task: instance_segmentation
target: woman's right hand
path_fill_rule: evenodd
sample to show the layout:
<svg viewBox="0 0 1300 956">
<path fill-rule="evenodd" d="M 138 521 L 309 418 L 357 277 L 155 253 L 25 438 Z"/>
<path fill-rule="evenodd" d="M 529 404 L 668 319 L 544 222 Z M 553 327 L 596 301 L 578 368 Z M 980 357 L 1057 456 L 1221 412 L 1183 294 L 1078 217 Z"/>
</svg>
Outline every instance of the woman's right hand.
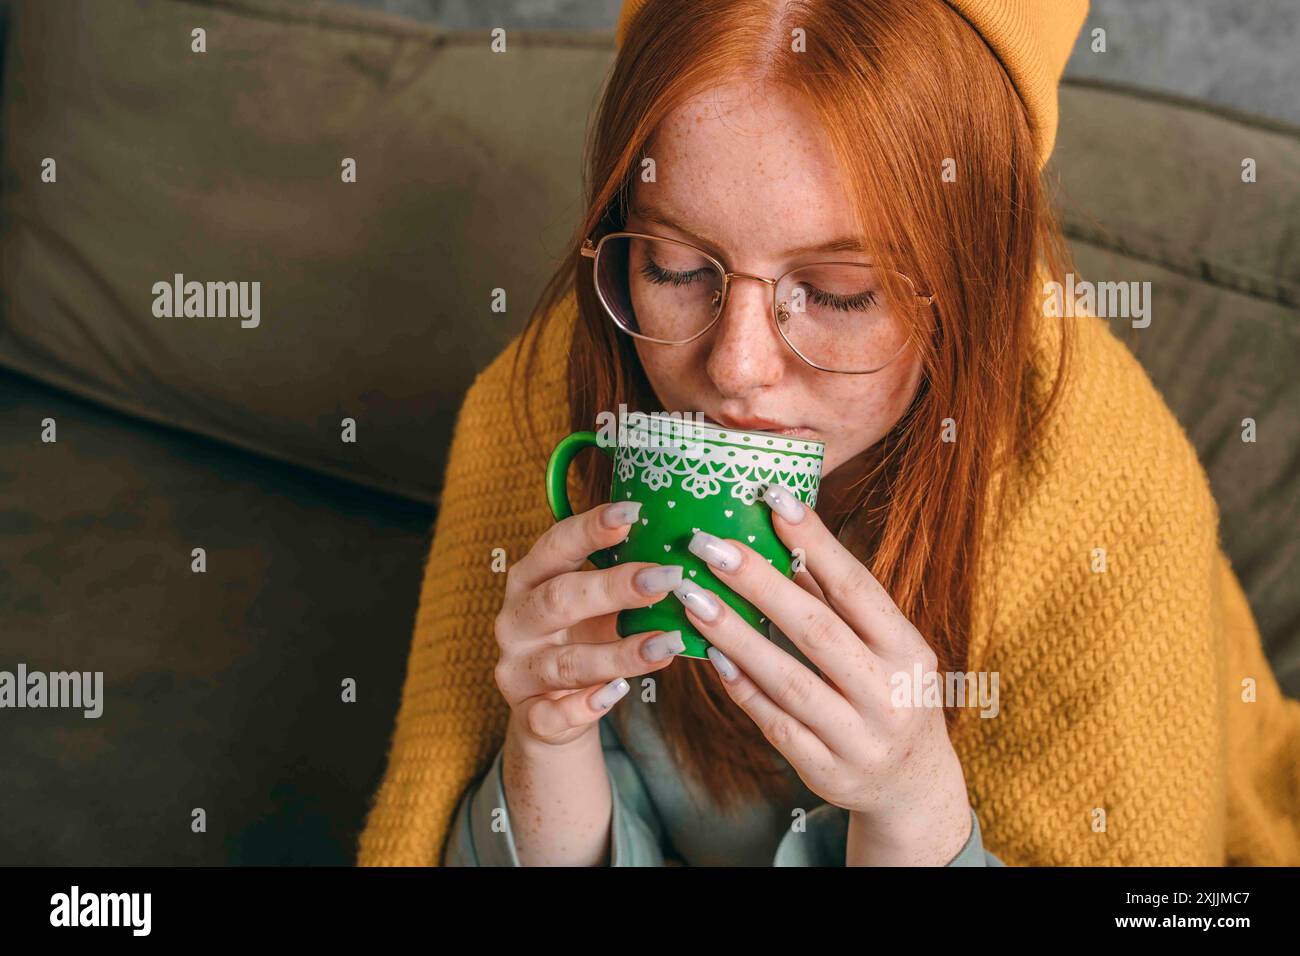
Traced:
<svg viewBox="0 0 1300 956">
<path fill-rule="evenodd" d="M 600 717 L 630 689 L 626 677 L 664 669 L 684 647 L 679 632 L 649 631 L 620 639 L 616 629 L 618 611 L 655 604 L 681 582 L 682 567 L 633 561 L 598 570 L 579 570 L 589 554 L 623 542 L 640 508 L 639 502 L 627 501 L 601 505 L 557 522 L 541 536 L 526 555 L 508 569 L 504 603 L 494 622 L 494 633 L 501 653 L 493 675 L 512 712 L 512 726 L 531 740 L 554 745 L 566 744 L 597 728 Z"/>
</svg>

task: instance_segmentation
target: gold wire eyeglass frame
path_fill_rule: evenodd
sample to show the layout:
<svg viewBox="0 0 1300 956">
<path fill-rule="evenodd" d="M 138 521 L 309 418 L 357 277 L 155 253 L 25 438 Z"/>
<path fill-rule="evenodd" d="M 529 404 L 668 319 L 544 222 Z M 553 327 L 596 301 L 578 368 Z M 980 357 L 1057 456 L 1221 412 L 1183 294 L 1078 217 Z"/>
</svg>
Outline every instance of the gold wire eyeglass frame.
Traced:
<svg viewBox="0 0 1300 956">
<path fill-rule="evenodd" d="M 906 339 L 891 357 L 875 369 L 852 371 L 828 368 L 818 364 L 806 356 L 789 340 L 782 325 L 788 318 L 788 310 L 776 301 L 776 291 L 780 284 L 793 273 L 808 268 L 832 265 L 872 266 L 871 263 L 826 262 L 810 263 L 796 267 L 775 278 L 728 270 L 722 262 L 704 250 L 683 241 L 641 232 L 618 231 L 605 234 L 594 245 L 590 237 L 583 240 L 579 255 L 593 260 L 592 278 L 594 290 L 606 313 L 620 330 L 634 338 L 665 345 L 682 345 L 693 341 L 714 327 L 723 314 L 732 278 L 750 278 L 767 284 L 771 290 L 771 314 L 782 340 L 803 362 L 818 370 L 843 374 L 873 374 L 885 368 L 900 355 L 907 345 Z M 672 243 L 694 251 L 714 265 L 723 278 L 722 290 L 715 292 L 712 307 L 716 310 L 713 319 L 696 333 L 684 340 L 663 340 L 632 331 L 624 324 L 617 312 L 606 299 L 598 281 L 600 252 L 607 241 L 616 238 L 640 238 Z M 917 291 L 915 284 L 905 273 L 889 270 L 904 280 L 921 304 L 932 305 L 935 299 L 934 295 Z"/>
</svg>

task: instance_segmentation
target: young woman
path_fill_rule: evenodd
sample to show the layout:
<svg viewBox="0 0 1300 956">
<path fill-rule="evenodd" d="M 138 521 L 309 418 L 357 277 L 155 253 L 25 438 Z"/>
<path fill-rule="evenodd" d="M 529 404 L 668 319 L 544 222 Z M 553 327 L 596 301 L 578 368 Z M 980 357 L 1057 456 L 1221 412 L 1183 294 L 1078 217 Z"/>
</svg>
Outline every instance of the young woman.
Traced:
<svg viewBox="0 0 1300 956">
<path fill-rule="evenodd" d="M 1217 511 L 1193 449 L 1135 360 L 1099 318 L 1056 318 L 1044 305 L 1047 282 L 1063 282 L 1070 267 L 1039 176 L 1056 134 L 1055 85 L 1086 11 L 1086 0 L 708 0 L 643 0 L 624 7 L 618 57 L 596 120 L 587 166 L 588 212 L 572 251 L 521 336 L 475 381 L 458 420 L 390 764 L 361 844 L 360 862 L 468 865 L 880 865 L 1300 862 L 1294 769 L 1300 717 L 1273 682 L 1241 590 L 1217 543 Z M 826 442 L 824 477 L 815 511 L 775 486 L 763 496 L 782 541 L 806 554 L 806 571 L 785 579 L 739 541 L 697 533 L 690 548 L 773 622 L 761 635 L 672 566 L 636 562 L 596 571 L 584 556 L 622 540 L 636 516 L 636 502 L 608 503 L 609 459 L 591 454 L 577 480 L 579 514 L 555 524 L 547 513 L 541 475 L 554 442 L 624 402 L 629 409 L 699 412 L 729 427 L 790 431 Z M 616 634 L 618 610 L 677 599 L 713 646 L 709 663 L 678 658 L 678 633 Z M 897 676 L 938 672 L 995 690 L 992 701 L 899 702 Z M 1254 680 L 1255 700 L 1240 700 L 1242 678 Z"/>
</svg>

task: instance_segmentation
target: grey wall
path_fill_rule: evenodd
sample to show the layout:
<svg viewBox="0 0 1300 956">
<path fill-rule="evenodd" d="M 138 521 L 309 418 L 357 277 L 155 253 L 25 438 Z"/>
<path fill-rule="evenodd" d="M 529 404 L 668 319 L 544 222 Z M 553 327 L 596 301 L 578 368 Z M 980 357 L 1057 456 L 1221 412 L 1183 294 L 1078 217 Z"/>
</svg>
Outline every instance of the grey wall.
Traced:
<svg viewBox="0 0 1300 956">
<path fill-rule="evenodd" d="M 1300 124 L 1300 0 L 1092 0 L 1089 17 L 1067 69 L 1067 76 L 1105 79 L 1200 99 Z M 614 30 L 622 0 L 341 0 L 418 19 L 450 29 L 486 29 L 496 26 L 533 29 Z M 1106 29 L 1107 53 L 1093 53 L 1090 49 L 1092 28 Z"/>
</svg>

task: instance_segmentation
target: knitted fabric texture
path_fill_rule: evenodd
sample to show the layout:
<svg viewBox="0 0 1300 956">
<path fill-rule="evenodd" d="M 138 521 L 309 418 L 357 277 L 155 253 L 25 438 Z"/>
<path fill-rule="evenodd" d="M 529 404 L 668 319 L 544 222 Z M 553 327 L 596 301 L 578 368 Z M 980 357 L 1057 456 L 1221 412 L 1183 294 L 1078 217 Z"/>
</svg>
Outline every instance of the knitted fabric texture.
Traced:
<svg viewBox="0 0 1300 956">
<path fill-rule="evenodd" d="M 999 480 L 1012 483 L 1005 522 L 987 525 L 983 565 L 978 570 L 969 669 L 999 672 L 1000 713 L 990 720 L 965 707 L 952 733 L 987 848 L 1009 865 L 1143 865 L 1300 864 L 1300 702 L 1284 698 L 1272 674 L 1244 594 L 1219 545 L 1217 509 L 1195 451 L 1138 362 L 1100 318 L 1044 319 L 1037 330 L 1030 368 L 1035 402 L 1041 402 L 1054 372 L 1059 322 L 1076 321 L 1078 349 L 1064 400 L 1030 457 Z M 493 680 L 497 653 L 493 624 L 504 595 L 505 575 L 492 570 L 494 548 L 518 561 L 552 522 L 543 486 L 544 460 L 525 452 L 510 428 L 522 405 L 508 375 L 518 338 L 475 380 L 460 410 L 422 589 L 408 669 L 386 772 L 359 842 L 360 865 L 433 865 L 439 862 L 457 801 L 502 746 L 509 712 Z M 569 431 L 565 379 L 576 306 L 571 292 L 545 327 L 533 414 L 548 449 Z M 1096 548 L 1105 548 L 1105 573 L 1091 569 Z M 1254 682 L 1255 701 L 1242 700 L 1246 680 Z"/>
<path fill-rule="evenodd" d="M 1089 0 L 946 0 L 949 4 L 979 33 L 1006 70 L 1024 106 L 1040 167 L 1045 164 L 1053 149 L 1058 122 L 1058 84 L 1089 7 Z M 650 0 L 624 0 L 615 34 L 616 47 L 620 47 L 635 15 Z"/>
</svg>

